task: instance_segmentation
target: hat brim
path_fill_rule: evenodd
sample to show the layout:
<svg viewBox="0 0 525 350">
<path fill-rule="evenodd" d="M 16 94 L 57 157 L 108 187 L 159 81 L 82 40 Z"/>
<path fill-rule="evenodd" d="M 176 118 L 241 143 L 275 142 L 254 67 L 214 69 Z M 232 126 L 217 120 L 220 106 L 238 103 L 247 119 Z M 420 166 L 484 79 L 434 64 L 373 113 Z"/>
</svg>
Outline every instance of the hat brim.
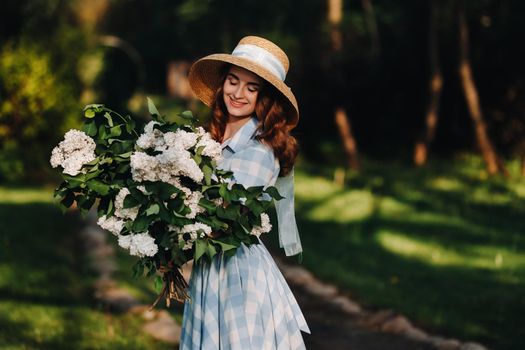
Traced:
<svg viewBox="0 0 525 350">
<path fill-rule="evenodd" d="M 286 99 L 291 118 L 286 123 L 293 127 L 297 124 L 299 117 L 299 110 L 297 101 L 290 88 L 267 69 L 243 57 L 238 57 L 227 54 L 213 54 L 197 60 L 191 67 L 188 76 L 189 82 L 192 89 L 196 96 L 208 106 L 212 105 L 216 92 L 222 83 L 221 68 L 228 64 L 232 64 L 248 70 L 254 73 L 275 87 Z"/>
</svg>

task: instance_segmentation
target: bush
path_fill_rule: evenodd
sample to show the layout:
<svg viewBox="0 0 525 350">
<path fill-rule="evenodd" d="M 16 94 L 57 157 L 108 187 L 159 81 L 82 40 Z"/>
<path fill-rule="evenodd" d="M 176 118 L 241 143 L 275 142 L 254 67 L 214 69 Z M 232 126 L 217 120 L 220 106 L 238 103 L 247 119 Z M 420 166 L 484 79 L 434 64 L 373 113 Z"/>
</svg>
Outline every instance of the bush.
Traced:
<svg viewBox="0 0 525 350">
<path fill-rule="evenodd" d="M 0 182 L 28 179 L 41 179 L 46 172 L 51 145 L 55 145 L 65 130 L 77 125 L 78 121 L 75 117 L 77 94 L 75 87 L 54 71 L 50 54 L 37 44 L 21 41 L 8 43 L 0 50 Z"/>
</svg>

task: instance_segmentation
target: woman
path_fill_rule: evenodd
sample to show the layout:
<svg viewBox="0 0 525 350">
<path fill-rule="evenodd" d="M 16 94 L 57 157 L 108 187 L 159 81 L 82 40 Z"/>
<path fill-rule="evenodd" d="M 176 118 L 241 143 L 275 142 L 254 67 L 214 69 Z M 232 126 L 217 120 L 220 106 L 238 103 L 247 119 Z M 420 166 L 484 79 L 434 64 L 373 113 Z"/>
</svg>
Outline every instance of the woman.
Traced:
<svg viewBox="0 0 525 350">
<path fill-rule="evenodd" d="M 235 181 L 247 187 L 276 185 L 282 194 L 287 198 L 276 203 L 278 213 L 280 241 L 287 255 L 295 255 L 302 251 L 293 214 L 293 165 L 297 152 L 297 143 L 290 133 L 298 121 L 298 107 L 294 96 L 284 82 L 289 63 L 285 53 L 273 43 L 263 38 L 250 36 L 242 39 L 231 54 L 216 54 L 205 57 L 192 65 L 189 75 L 190 86 L 198 97 L 213 110 L 209 130 L 214 138 L 222 144 L 224 154 L 219 167 L 233 172 Z M 194 266 L 190 280 L 190 300 L 185 303 L 180 349 L 305 349 L 301 331 L 310 332 L 305 320 L 290 289 L 263 243 L 249 247 L 241 246 L 233 257 L 216 256 L 211 263 L 202 261 Z"/>
</svg>

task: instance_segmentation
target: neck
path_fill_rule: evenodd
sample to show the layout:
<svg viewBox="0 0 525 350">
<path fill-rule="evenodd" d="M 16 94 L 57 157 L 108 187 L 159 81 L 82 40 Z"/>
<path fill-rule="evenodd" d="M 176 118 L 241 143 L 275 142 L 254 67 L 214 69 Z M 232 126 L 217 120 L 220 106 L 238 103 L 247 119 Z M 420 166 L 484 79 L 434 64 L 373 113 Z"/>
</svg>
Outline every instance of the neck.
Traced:
<svg viewBox="0 0 525 350">
<path fill-rule="evenodd" d="M 241 117 L 233 116 L 229 115 L 225 130 L 225 132 L 223 136 L 223 142 L 228 139 L 232 137 L 239 129 L 251 119 L 251 115 Z"/>
</svg>

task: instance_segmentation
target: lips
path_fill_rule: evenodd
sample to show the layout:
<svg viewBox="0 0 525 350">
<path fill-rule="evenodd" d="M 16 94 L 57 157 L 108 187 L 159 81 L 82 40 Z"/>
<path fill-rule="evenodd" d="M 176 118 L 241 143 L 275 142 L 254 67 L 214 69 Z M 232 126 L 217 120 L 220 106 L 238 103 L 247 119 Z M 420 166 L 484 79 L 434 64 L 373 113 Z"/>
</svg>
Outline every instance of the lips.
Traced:
<svg viewBox="0 0 525 350">
<path fill-rule="evenodd" d="M 230 96 L 229 102 L 232 107 L 237 108 L 241 108 L 245 105 L 247 104 L 245 103 L 244 103 L 232 100 Z"/>
</svg>

